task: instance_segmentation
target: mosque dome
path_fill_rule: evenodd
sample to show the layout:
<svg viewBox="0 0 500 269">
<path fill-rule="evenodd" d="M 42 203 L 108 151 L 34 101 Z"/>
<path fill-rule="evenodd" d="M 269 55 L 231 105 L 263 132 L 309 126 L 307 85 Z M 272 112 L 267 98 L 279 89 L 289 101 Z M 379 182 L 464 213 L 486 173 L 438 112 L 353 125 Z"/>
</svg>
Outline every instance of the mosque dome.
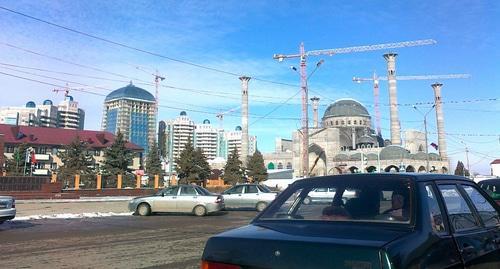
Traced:
<svg viewBox="0 0 500 269">
<path fill-rule="evenodd" d="M 328 106 L 324 114 L 323 119 L 333 117 L 348 117 L 357 116 L 366 117 L 370 117 L 370 116 L 366 108 L 362 104 L 357 101 L 353 99 L 342 99 L 336 101 Z"/>
<path fill-rule="evenodd" d="M 180 114 L 180 116 L 187 116 L 187 113 L 185 111 L 181 111 Z"/>
<path fill-rule="evenodd" d="M 203 124 L 210 124 L 210 120 L 206 119 L 203 121 Z"/>
<path fill-rule="evenodd" d="M 242 127 L 240 126 L 236 126 L 235 131 L 242 131 Z"/>
<path fill-rule="evenodd" d="M 149 92 L 141 88 L 135 86 L 131 83 L 125 87 L 116 90 L 107 95 L 105 99 L 105 102 L 117 99 L 136 99 L 153 102 L 155 101 L 155 97 Z"/>
<path fill-rule="evenodd" d="M 36 106 L 35 102 L 31 101 L 30 101 L 26 103 L 26 108 L 35 108 Z"/>
<path fill-rule="evenodd" d="M 399 146 L 395 145 L 391 145 L 384 148 L 380 151 L 380 159 L 383 160 L 396 160 L 410 157 L 410 153 L 405 149 Z"/>
<path fill-rule="evenodd" d="M 43 101 L 43 105 L 53 105 L 53 102 L 50 100 L 48 99 Z"/>
</svg>

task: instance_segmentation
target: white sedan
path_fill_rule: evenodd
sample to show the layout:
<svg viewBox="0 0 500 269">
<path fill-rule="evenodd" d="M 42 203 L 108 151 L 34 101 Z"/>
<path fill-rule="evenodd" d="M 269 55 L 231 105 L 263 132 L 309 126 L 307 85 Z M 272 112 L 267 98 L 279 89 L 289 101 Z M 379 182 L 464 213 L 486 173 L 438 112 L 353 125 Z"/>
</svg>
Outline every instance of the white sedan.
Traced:
<svg viewBox="0 0 500 269">
<path fill-rule="evenodd" d="M 0 223 L 1 225 L 4 221 L 14 219 L 16 214 L 15 201 L 16 200 L 12 197 L 8 196 L 0 196 Z"/>
</svg>

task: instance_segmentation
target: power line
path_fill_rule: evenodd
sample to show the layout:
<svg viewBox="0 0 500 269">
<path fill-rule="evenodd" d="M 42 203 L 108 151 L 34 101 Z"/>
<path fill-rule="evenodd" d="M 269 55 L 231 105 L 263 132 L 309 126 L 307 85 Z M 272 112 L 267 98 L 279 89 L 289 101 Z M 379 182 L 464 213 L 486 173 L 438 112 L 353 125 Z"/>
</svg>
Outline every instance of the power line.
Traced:
<svg viewBox="0 0 500 269">
<path fill-rule="evenodd" d="M 302 89 L 301 89 L 292 96 L 286 100 L 280 105 L 277 106 L 272 110 L 263 116 L 251 123 L 250 126 L 251 126 L 262 119 L 266 118 L 269 115 L 278 109 L 283 105 L 293 98 L 294 97 L 300 93 L 301 93 Z"/>
</svg>

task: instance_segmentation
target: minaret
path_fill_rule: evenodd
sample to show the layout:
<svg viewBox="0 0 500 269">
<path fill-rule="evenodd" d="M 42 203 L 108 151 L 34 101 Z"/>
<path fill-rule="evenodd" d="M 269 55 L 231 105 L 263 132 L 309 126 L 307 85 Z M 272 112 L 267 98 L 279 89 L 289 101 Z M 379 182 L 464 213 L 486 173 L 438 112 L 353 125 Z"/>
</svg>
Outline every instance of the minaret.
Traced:
<svg viewBox="0 0 500 269">
<path fill-rule="evenodd" d="M 431 85 L 434 91 L 435 99 L 435 106 L 437 126 L 438 138 L 438 148 L 440 157 L 444 160 L 447 160 L 446 149 L 446 137 L 444 127 L 444 117 L 442 108 L 441 89 L 441 88 L 443 84 L 439 83 L 435 83 Z"/>
<path fill-rule="evenodd" d="M 315 96 L 309 100 L 313 101 L 312 102 L 313 114 L 313 120 L 314 128 L 318 128 L 318 112 L 319 100 L 321 99 Z"/>
<path fill-rule="evenodd" d="M 399 118 L 398 114 L 397 97 L 396 78 L 395 65 L 395 61 L 397 54 L 395 53 L 388 53 L 383 55 L 387 62 L 388 80 L 389 91 L 390 107 L 390 119 L 391 141 L 392 145 L 401 145 L 401 135 Z"/>
<path fill-rule="evenodd" d="M 248 151 L 249 146 L 248 129 L 248 83 L 251 78 L 249 77 L 243 76 L 239 78 L 242 83 L 242 101 L 241 110 L 242 126 L 241 149 L 241 154 L 240 159 L 242 162 L 243 167 L 247 167 Z"/>
</svg>

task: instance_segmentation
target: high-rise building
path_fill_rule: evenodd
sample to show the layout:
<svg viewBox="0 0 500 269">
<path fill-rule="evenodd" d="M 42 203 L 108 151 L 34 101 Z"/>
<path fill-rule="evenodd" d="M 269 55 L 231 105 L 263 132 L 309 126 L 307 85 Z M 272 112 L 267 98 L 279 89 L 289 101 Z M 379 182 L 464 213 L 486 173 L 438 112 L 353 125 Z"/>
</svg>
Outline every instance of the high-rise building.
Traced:
<svg viewBox="0 0 500 269">
<path fill-rule="evenodd" d="M 194 132 L 197 125 L 188 117 L 186 112 L 183 110 L 177 118 L 166 123 L 167 141 L 167 153 L 168 159 L 173 161 L 180 156 L 180 153 L 184 150 L 186 142 L 190 141 L 194 147 Z"/>
<path fill-rule="evenodd" d="M 78 108 L 78 102 L 74 101 L 73 96 L 68 96 L 61 102 L 60 102 L 57 108 L 57 120 L 59 128 L 70 129 L 77 129 L 84 130 L 84 125 L 85 113 L 82 109 Z"/>
<path fill-rule="evenodd" d="M 121 132 L 127 140 L 145 149 L 145 153 L 147 153 L 150 145 L 155 142 L 156 116 L 156 105 L 154 96 L 149 92 L 130 83 L 128 86 L 116 90 L 110 93 L 105 99 L 102 125 L 102 129 L 115 134 Z"/>
<path fill-rule="evenodd" d="M 195 148 L 200 148 L 208 160 L 212 160 L 217 157 L 218 149 L 218 130 L 211 125 L 209 120 L 205 119 L 202 124 L 196 125 L 195 134 L 194 144 Z"/>
<path fill-rule="evenodd" d="M 226 142 L 226 152 L 227 156 L 236 148 L 239 156 L 240 155 L 241 157 L 242 137 L 242 128 L 239 126 L 237 126 L 234 131 L 229 131 L 224 133 L 224 138 Z M 256 137 L 254 136 L 249 136 L 248 151 L 249 156 L 251 156 L 255 153 L 257 146 Z"/>
<path fill-rule="evenodd" d="M 57 106 L 53 105 L 53 101 L 46 99 L 41 105 L 37 105 L 32 101 L 27 102 L 24 107 L 6 107 L 0 109 L 0 124 L 4 124 L 25 126 L 44 127 L 71 129 L 84 129 L 84 119 L 85 115 L 84 110 L 78 108 L 78 102 L 73 101 L 73 97 L 69 96 Z"/>
</svg>

